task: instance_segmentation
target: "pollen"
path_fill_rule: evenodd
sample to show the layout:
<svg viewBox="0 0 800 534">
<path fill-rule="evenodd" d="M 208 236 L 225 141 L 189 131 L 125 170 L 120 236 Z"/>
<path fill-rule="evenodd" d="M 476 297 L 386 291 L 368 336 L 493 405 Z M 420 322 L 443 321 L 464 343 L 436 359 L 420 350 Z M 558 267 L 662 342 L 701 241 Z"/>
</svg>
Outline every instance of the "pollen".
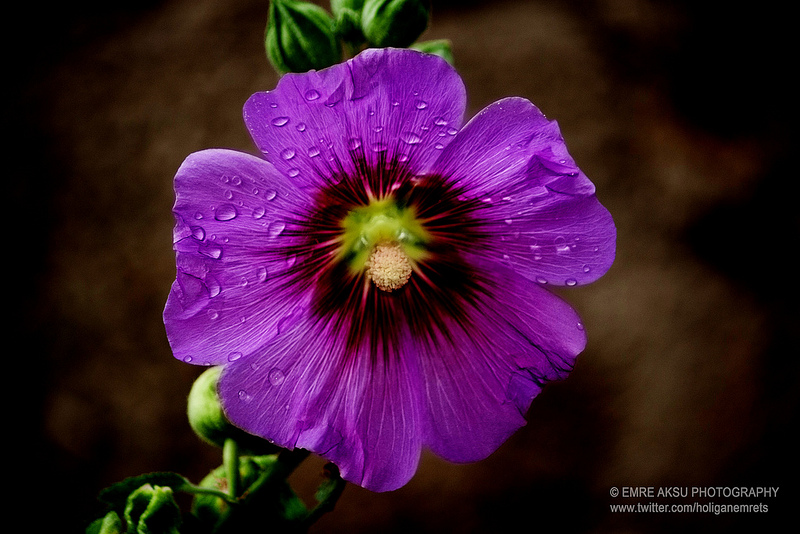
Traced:
<svg viewBox="0 0 800 534">
<path fill-rule="evenodd" d="M 380 290 L 390 292 L 400 288 L 408 282 L 412 272 L 412 264 L 400 245 L 393 243 L 380 243 L 374 247 L 366 263 L 366 274 Z"/>
</svg>

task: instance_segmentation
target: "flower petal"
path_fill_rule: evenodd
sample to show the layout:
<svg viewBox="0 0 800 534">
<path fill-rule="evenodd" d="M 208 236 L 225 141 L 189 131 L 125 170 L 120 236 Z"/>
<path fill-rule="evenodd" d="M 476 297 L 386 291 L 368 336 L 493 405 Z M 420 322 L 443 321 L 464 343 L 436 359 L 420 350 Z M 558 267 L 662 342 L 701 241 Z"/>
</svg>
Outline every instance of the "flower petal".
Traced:
<svg viewBox="0 0 800 534">
<path fill-rule="evenodd" d="M 425 404 L 428 410 L 428 425 L 426 431 L 426 444 L 438 455 L 453 462 L 468 462 L 483 459 L 498 448 L 512 433 L 525 424 L 524 416 L 531 402 L 547 381 L 563 379 L 572 368 L 576 357 L 585 348 L 586 336 L 577 314 L 567 303 L 535 283 L 514 275 L 512 271 L 498 265 L 489 267 L 493 275 L 500 275 L 495 285 L 472 311 L 468 323 L 449 320 L 448 341 L 418 346 L 420 367 L 425 378 Z"/>
<path fill-rule="evenodd" d="M 557 124 L 550 121 L 529 101 L 519 98 L 507 98 L 485 108 L 461 130 L 436 163 L 436 173 L 449 177 L 470 192 L 477 205 L 475 216 L 485 222 L 485 231 L 496 236 L 489 250 L 474 250 L 475 254 L 500 260 L 531 280 L 556 285 L 576 285 L 592 282 L 604 274 L 612 264 L 615 254 L 616 229 L 610 214 L 596 199 L 594 186 L 576 165 L 567 150 Z"/>
<path fill-rule="evenodd" d="M 167 334 L 175 357 L 196 364 L 219 364 L 236 359 L 260 346 L 275 335 L 285 317 L 300 314 L 299 304 L 278 282 L 291 266 L 291 259 L 267 253 L 292 237 L 284 230 L 292 213 L 307 201 L 288 180 L 262 159 L 235 151 L 214 149 L 195 153 L 188 157 L 179 169 L 175 178 L 176 201 L 173 210 L 175 216 L 174 245 L 176 252 L 177 274 L 165 307 L 164 318 Z"/>
<path fill-rule="evenodd" d="M 309 320 L 247 358 L 225 367 L 218 388 L 227 415 L 234 424 L 287 448 L 302 448 L 320 455 L 337 465 L 344 479 L 374 491 L 388 491 L 403 486 L 416 471 L 421 449 L 421 420 L 418 396 L 420 389 L 414 358 L 403 358 L 397 353 L 398 347 L 387 346 L 385 353 L 371 353 L 368 344 L 355 352 L 347 352 L 342 329 L 332 322 Z"/>
<path fill-rule="evenodd" d="M 367 166 L 384 167 L 393 161 L 408 161 L 414 172 L 426 172 L 438 154 L 437 147 L 445 147 L 461 124 L 466 104 L 466 91 L 458 74 L 448 63 L 436 56 L 401 49 L 368 49 L 349 61 L 320 71 L 283 76 L 274 91 L 255 93 L 244 106 L 244 120 L 257 146 L 279 170 L 301 184 L 318 185 L 344 173 L 354 175 Z"/>
</svg>

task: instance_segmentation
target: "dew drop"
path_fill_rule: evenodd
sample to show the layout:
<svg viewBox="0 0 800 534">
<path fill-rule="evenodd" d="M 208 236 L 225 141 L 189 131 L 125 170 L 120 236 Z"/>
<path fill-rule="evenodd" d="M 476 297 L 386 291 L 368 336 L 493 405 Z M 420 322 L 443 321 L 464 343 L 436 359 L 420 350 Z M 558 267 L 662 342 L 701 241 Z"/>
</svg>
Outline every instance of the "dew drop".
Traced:
<svg viewBox="0 0 800 534">
<path fill-rule="evenodd" d="M 319 156 L 320 152 L 319 148 L 315 146 L 313 146 L 308 149 L 308 156 L 311 157 L 315 157 Z"/>
<path fill-rule="evenodd" d="M 397 158 L 399 162 L 404 162 L 408 161 L 409 157 L 409 155 L 407 154 L 400 154 Z"/>
<path fill-rule="evenodd" d="M 540 284 L 547 284 L 547 280 L 544 278 L 540 276 L 538 277 L 536 277 L 536 282 Z"/>
<path fill-rule="evenodd" d="M 190 228 L 193 238 L 198 239 L 196 240 L 202 241 L 205 237 L 205 229 L 199 226 L 194 226 Z"/>
<path fill-rule="evenodd" d="M 263 283 L 267 280 L 268 276 L 268 272 L 266 268 L 267 267 L 261 266 L 256 269 L 256 274 L 258 281 Z"/>
<path fill-rule="evenodd" d="M 458 131 L 459 130 L 453 127 L 451 127 L 447 129 L 447 133 L 452 136 L 456 135 L 456 134 Z"/>
<path fill-rule="evenodd" d="M 296 154 L 294 150 L 290 148 L 287 148 L 281 152 L 281 157 L 285 160 L 290 160 L 295 157 L 295 153 Z"/>
<path fill-rule="evenodd" d="M 564 237 L 559 236 L 554 239 L 554 245 L 556 249 L 556 252 L 561 254 L 569 252 L 571 250 Z"/>
<path fill-rule="evenodd" d="M 219 318 L 219 313 L 215 310 L 209 310 L 208 314 L 208 318 L 211 320 L 215 320 Z"/>
<path fill-rule="evenodd" d="M 265 196 L 266 200 L 270 201 L 274 199 L 276 197 L 277 193 L 275 190 L 268 190 L 265 194 Z"/>
<path fill-rule="evenodd" d="M 269 371 L 268 376 L 269 382 L 274 386 L 279 386 L 284 382 L 285 378 L 285 374 L 279 368 L 274 368 Z"/>
<path fill-rule="evenodd" d="M 434 124 L 437 126 L 445 126 L 448 124 L 446 120 L 442 117 L 436 117 L 434 121 Z"/>
<path fill-rule="evenodd" d="M 225 190 L 224 196 L 227 198 L 225 199 L 231 200 L 233 197 L 233 192 L 229 190 L 228 190 L 226 192 Z"/>
<path fill-rule="evenodd" d="M 306 128 L 306 127 L 305 123 L 299 123 L 296 127 L 296 129 L 300 132 L 305 132 Z"/>
<path fill-rule="evenodd" d="M 384 143 L 373 143 L 372 148 L 373 152 L 383 152 L 387 150 L 387 145 Z"/>
<path fill-rule="evenodd" d="M 210 276 L 205 276 L 204 282 L 209 292 L 209 296 L 213 298 L 217 296 L 221 293 L 221 287 L 217 280 Z"/>
<path fill-rule="evenodd" d="M 221 206 L 216 210 L 215 215 L 216 220 L 221 221 L 228 221 L 234 219 L 238 214 L 235 207 L 230 204 L 226 204 Z"/>
<path fill-rule="evenodd" d="M 348 141 L 348 146 L 350 150 L 354 150 L 358 149 L 361 145 L 361 141 L 359 138 L 355 137 L 354 138 L 350 138 Z"/>
<path fill-rule="evenodd" d="M 514 223 L 513 219 L 505 219 L 505 224 L 510 225 Z"/>
<path fill-rule="evenodd" d="M 252 399 L 251 395 L 244 390 L 239 390 L 238 393 L 238 397 L 240 401 L 248 402 Z"/>
<path fill-rule="evenodd" d="M 263 218 L 266 212 L 265 208 L 260 206 L 256 207 L 253 211 L 253 218 L 258 219 L 259 219 Z"/>
<path fill-rule="evenodd" d="M 583 268 L 583 272 L 586 273 L 590 272 L 591 269 L 590 268 L 588 265 L 584 265 Z"/>
<path fill-rule="evenodd" d="M 246 277 L 242 277 L 240 281 L 240 286 L 243 287 L 247 286 L 248 285 L 248 281 Z"/>
<path fill-rule="evenodd" d="M 305 97 L 307 100 L 312 101 L 316 100 L 320 98 L 320 93 L 314 89 L 310 89 L 305 93 Z"/>
<path fill-rule="evenodd" d="M 292 168 L 288 170 L 287 173 L 288 176 L 293 178 L 299 175 L 300 174 L 300 170 L 297 168 Z"/>
<path fill-rule="evenodd" d="M 428 103 L 422 100 L 417 100 L 415 103 L 415 105 L 416 109 L 421 110 L 422 110 L 428 107 Z"/>
<path fill-rule="evenodd" d="M 279 117 L 277 117 L 271 120 L 272 125 L 278 127 L 282 127 L 286 125 L 289 121 L 289 117 L 283 116 Z"/>
<path fill-rule="evenodd" d="M 570 278 L 565 281 L 565 282 L 567 286 L 573 286 L 577 285 L 577 280 L 573 279 L 574 278 Z"/>
<path fill-rule="evenodd" d="M 188 363 L 189 363 L 194 359 L 190 356 L 185 356 L 187 357 L 183 358 L 183 362 Z"/>
<path fill-rule="evenodd" d="M 204 243 L 198 248 L 198 252 L 203 255 L 212 259 L 219 259 L 222 254 L 222 249 L 220 246 L 206 243 Z"/>
<path fill-rule="evenodd" d="M 276 237 L 282 233 L 285 228 L 285 222 L 277 221 L 270 224 L 268 232 L 269 232 L 270 237 Z"/>
<path fill-rule="evenodd" d="M 203 217 L 202 213 L 198 212 L 196 212 L 194 216 L 194 217 L 196 220 L 200 220 L 204 218 Z"/>
<path fill-rule="evenodd" d="M 408 144 L 412 145 L 417 144 L 421 142 L 421 137 L 413 132 L 405 132 L 400 135 L 402 141 Z"/>
<path fill-rule="evenodd" d="M 233 352 L 228 355 L 228 360 L 229 362 L 233 362 L 241 358 L 244 355 L 240 352 Z"/>
<path fill-rule="evenodd" d="M 434 148 L 438 150 L 442 150 L 444 147 L 445 146 L 441 143 L 436 143 L 434 146 Z"/>
</svg>

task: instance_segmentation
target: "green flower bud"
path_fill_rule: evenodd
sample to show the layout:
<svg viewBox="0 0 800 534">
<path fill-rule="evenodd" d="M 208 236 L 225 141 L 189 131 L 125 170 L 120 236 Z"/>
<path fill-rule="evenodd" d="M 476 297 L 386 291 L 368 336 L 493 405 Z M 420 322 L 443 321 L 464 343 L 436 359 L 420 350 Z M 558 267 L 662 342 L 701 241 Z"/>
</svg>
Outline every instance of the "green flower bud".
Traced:
<svg viewBox="0 0 800 534">
<path fill-rule="evenodd" d="M 181 512 L 173 497 L 173 492 L 171 488 L 145 484 L 130 494 L 124 513 L 129 532 L 156 534 L 179 534 L 179 529 L 181 522 Z"/>
<path fill-rule="evenodd" d="M 363 4 L 363 0 L 357 1 L 351 1 L 341 0 L 337 3 L 332 2 L 333 11 L 335 22 L 335 29 L 336 35 L 346 43 L 354 50 L 358 50 L 366 40 L 361 29 L 361 7 Z"/>
<path fill-rule="evenodd" d="M 377 47 L 390 47 L 405 48 L 412 44 L 424 31 L 428 25 L 429 13 L 429 2 L 424 0 L 365 0 L 361 18 L 361 28 L 370 45 Z"/>
<path fill-rule="evenodd" d="M 277 447 L 258 437 L 247 433 L 230 423 L 223 411 L 217 392 L 217 383 L 222 369 L 221 365 L 208 369 L 199 376 L 194 383 L 188 396 L 187 411 L 190 426 L 193 430 L 203 441 L 222 448 L 226 439 L 233 439 L 245 451 L 254 453 L 267 454 L 277 451 Z"/>
<path fill-rule="evenodd" d="M 110 511 L 102 518 L 95 521 L 86 529 L 85 534 L 126 534 L 126 529 L 120 518 L 116 512 Z"/>
<path fill-rule="evenodd" d="M 322 7 L 306 2 L 295 0 L 272 0 L 270 4 L 268 23 L 265 36 L 265 47 L 268 58 L 276 70 L 282 74 L 289 72 L 306 72 L 313 69 L 321 69 L 339 62 L 342 58 L 341 46 L 334 33 L 334 22 L 330 16 Z"/>
<path fill-rule="evenodd" d="M 416 43 L 410 46 L 411 49 L 426 53 L 440 56 L 453 66 L 454 62 L 454 57 L 453 55 L 450 41 L 446 39 L 441 39 L 439 40 L 433 40 Z"/>
</svg>

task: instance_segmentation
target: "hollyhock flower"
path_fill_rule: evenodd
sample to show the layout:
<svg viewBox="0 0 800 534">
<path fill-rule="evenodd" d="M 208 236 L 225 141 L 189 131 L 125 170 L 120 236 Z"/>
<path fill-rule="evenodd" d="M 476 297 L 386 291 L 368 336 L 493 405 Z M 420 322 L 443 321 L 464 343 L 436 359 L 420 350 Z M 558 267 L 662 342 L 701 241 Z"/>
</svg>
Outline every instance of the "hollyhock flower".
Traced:
<svg viewBox="0 0 800 534">
<path fill-rule="evenodd" d="M 587 340 L 577 313 L 546 287 L 579 285 L 594 281 L 610 267 L 615 253 L 615 228 L 607 210 L 596 199 L 594 186 L 570 157 L 557 127 L 526 99 L 508 98 L 490 105 L 462 127 L 467 93 L 456 71 L 439 57 L 408 50 L 371 48 L 351 60 L 322 71 L 284 75 L 275 90 L 254 94 L 244 106 L 244 120 L 263 158 L 220 148 L 191 154 L 177 172 L 174 241 L 178 271 L 163 316 L 175 357 L 197 365 L 224 365 L 218 388 L 227 415 L 235 425 L 284 447 L 307 449 L 336 464 L 345 479 L 377 492 L 399 488 L 414 475 L 423 446 L 453 463 L 483 460 L 521 426 L 530 403 L 548 381 L 565 378 Z"/>
</svg>

